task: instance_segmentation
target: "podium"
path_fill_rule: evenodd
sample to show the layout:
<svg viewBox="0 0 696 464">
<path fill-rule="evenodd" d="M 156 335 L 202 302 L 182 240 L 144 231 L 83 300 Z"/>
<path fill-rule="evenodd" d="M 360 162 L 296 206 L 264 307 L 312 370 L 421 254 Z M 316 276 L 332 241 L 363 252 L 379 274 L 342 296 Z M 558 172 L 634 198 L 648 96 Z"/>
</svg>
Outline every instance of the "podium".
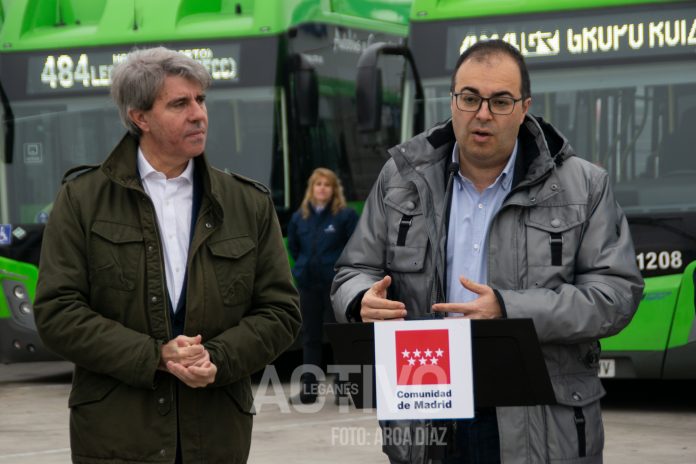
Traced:
<svg viewBox="0 0 696 464">
<path fill-rule="evenodd" d="M 556 403 L 555 397 L 532 320 L 528 319 L 471 320 L 474 400 L 475 407 L 508 406 L 520 406 Z M 347 324 L 326 324 L 325 329 L 332 347 L 335 365 L 363 366 L 359 372 L 350 372 L 347 381 L 355 386 L 350 390 L 357 393 L 350 395 L 356 408 L 375 408 L 376 396 L 374 369 L 374 331 L 372 323 L 352 323 Z"/>
</svg>

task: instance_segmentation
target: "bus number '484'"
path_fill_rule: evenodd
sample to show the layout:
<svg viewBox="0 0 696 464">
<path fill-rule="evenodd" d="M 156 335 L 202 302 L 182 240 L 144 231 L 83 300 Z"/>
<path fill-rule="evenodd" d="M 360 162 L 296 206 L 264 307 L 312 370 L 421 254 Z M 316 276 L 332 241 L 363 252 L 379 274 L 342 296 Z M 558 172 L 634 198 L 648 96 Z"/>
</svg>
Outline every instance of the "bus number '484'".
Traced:
<svg viewBox="0 0 696 464">
<path fill-rule="evenodd" d="M 639 253 L 636 256 L 638 266 L 641 271 L 648 270 L 654 270 L 679 269 L 683 266 L 682 251 L 676 250 L 671 252 L 667 251 Z"/>
</svg>

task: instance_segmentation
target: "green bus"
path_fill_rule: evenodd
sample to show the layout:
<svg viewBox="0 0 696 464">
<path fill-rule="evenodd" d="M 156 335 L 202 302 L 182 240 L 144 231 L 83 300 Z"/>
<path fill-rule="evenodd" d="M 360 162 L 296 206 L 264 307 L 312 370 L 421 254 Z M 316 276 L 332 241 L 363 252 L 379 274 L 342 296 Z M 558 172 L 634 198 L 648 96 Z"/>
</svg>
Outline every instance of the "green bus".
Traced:
<svg viewBox="0 0 696 464">
<path fill-rule="evenodd" d="M 406 38 L 410 0 L 258 0 L 0 0 L 0 112 L 2 116 L 0 155 L 0 363 L 49 359 L 54 356 L 42 346 L 34 328 L 32 304 L 35 290 L 42 232 L 64 172 L 74 165 L 98 163 L 105 158 L 125 131 L 108 96 L 111 69 L 131 49 L 162 45 L 182 51 L 209 68 L 213 81 L 206 100 L 210 121 L 206 155 L 214 166 L 257 179 L 269 187 L 283 227 L 302 199 L 308 176 L 316 166 L 332 168 L 342 179 L 348 200 L 357 204 L 366 197 L 383 161 L 387 145 L 398 134 L 402 64 L 396 58 L 385 75 L 384 114 L 392 114 L 391 120 L 375 133 L 361 134 L 356 130 L 355 91 L 355 68 L 361 52 L 375 42 L 401 43 Z"/>
<path fill-rule="evenodd" d="M 562 131 L 579 154 L 609 171 L 617 198 L 628 217 L 636 249 L 636 261 L 646 281 L 644 296 L 633 321 L 620 334 L 602 340 L 601 376 L 620 378 L 696 378 L 696 329 L 694 290 L 696 247 L 696 3 L 692 1 L 632 0 L 514 0 L 471 0 L 463 1 L 413 0 L 408 46 L 386 43 L 374 44 L 365 50 L 359 64 L 357 98 L 360 129 L 369 133 L 391 120 L 379 107 L 382 57 L 400 57 L 411 74 L 404 82 L 401 140 L 450 117 L 450 77 L 459 54 L 477 41 L 496 37 L 512 43 L 525 55 L 531 75 L 533 102 L 530 111 L 550 121 Z"/>
</svg>

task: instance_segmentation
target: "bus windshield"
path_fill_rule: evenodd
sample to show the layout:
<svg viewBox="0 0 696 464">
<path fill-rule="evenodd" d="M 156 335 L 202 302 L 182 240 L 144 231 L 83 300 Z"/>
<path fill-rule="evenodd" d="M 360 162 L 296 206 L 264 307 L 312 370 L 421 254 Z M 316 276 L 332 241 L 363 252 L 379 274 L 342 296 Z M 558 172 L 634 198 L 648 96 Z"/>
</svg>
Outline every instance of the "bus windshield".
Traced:
<svg viewBox="0 0 696 464">
<path fill-rule="evenodd" d="M 69 168 L 83 164 L 96 164 L 102 162 L 125 133 L 114 105 L 107 96 L 84 95 L 59 98 L 30 100 L 14 103 L 12 109 L 15 119 L 13 162 L 4 166 L 7 188 L 10 223 L 32 223 L 45 221 L 51 204 L 58 189 L 63 175 Z M 275 130 L 277 121 L 276 88 L 266 87 L 232 89 L 226 88 L 216 89 L 214 85 L 207 93 L 206 103 L 208 108 L 209 126 L 206 156 L 211 164 L 217 168 L 242 174 L 272 186 L 273 168 L 282 167 L 282 163 L 273 163 L 274 155 L 281 145 L 277 141 Z M 278 185 L 273 197 L 282 200 L 283 194 L 282 185 Z"/>
<path fill-rule="evenodd" d="M 689 60 L 674 62 L 646 62 L 630 65 L 530 70 L 532 89 L 532 105 L 529 111 L 552 123 L 566 136 L 578 155 L 604 167 L 610 173 L 617 199 L 627 213 L 678 212 L 688 210 L 696 211 L 696 195 L 684 195 L 685 191 L 696 191 L 696 130 L 696 62 Z M 427 124 L 432 125 L 449 117 L 450 111 L 449 82 L 448 78 L 424 80 Z"/>
</svg>

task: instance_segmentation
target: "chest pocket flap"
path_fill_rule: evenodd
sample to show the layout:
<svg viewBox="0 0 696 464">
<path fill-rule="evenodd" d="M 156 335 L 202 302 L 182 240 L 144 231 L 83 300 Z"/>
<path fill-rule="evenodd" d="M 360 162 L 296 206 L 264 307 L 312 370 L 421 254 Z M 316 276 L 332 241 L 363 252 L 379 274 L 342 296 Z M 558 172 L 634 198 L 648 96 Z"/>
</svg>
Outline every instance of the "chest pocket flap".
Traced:
<svg viewBox="0 0 696 464">
<path fill-rule="evenodd" d="M 224 258 L 236 259 L 240 258 L 253 250 L 255 246 L 253 241 L 247 236 L 242 236 L 240 237 L 226 238 L 215 242 L 209 243 L 208 246 L 213 255 Z"/>
<path fill-rule="evenodd" d="M 583 205 L 565 205 L 563 206 L 554 206 L 550 207 L 538 206 L 530 209 L 528 216 L 525 222 L 527 226 L 533 227 L 551 233 L 561 233 L 584 223 L 586 218 Z"/>
<path fill-rule="evenodd" d="M 581 238 L 582 225 L 586 219 L 584 205 L 540 206 L 529 209 L 525 223 L 527 230 L 527 254 L 530 266 L 560 266 L 566 263 L 570 263 Z"/>
<path fill-rule="evenodd" d="M 385 204 L 391 208 L 404 215 L 410 215 L 412 216 L 421 215 L 422 213 L 419 197 L 416 191 L 408 188 L 391 188 L 385 195 L 384 200 Z"/>
<path fill-rule="evenodd" d="M 91 232 L 112 243 L 117 244 L 123 244 L 143 241 L 143 236 L 140 228 L 138 227 L 125 224 L 103 221 L 95 221 L 92 226 Z"/>
<path fill-rule="evenodd" d="M 91 229 L 92 236 L 89 242 L 90 254 L 89 252 L 91 279 L 94 284 L 129 291 L 135 289 L 135 279 L 136 271 L 140 265 L 143 251 L 143 235 L 140 228 L 132 225 L 98 220 L 93 223 Z"/>
<path fill-rule="evenodd" d="M 247 304 L 251 296 L 253 285 L 253 271 L 256 267 L 255 262 L 255 254 L 251 252 L 256 248 L 254 242 L 249 236 L 238 236 L 225 238 L 208 244 L 208 248 L 213 256 L 213 265 L 224 304 L 230 306 Z"/>
</svg>

